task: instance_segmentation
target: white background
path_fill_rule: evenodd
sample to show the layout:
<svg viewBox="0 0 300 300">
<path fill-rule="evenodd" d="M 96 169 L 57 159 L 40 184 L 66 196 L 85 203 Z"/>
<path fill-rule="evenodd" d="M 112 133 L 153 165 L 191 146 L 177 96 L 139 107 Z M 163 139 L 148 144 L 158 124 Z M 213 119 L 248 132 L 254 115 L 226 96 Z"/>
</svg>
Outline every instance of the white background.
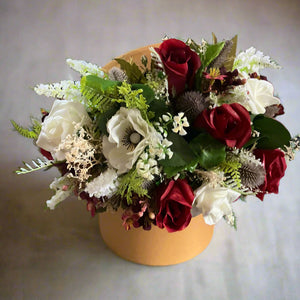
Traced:
<svg viewBox="0 0 300 300">
<path fill-rule="evenodd" d="M 49 184 L 58 173 L 54 170 L 19 177 L 11 172 L 22 164 L 22 160 L 29 161 L 40 156 L 30 141 L 13 132 L 9 120 L 13 119 L 24 126 L 29 125 L 29 115 L 39 116 L 41 107 L 49 109 L 54 100 L 35 95 L 31 88 L 38 83 L 57 82 L 64 79 L 78 79 L 65 63 L 65 58 L 84 59 L 103 66 L 114 57 L 133 49 L 160 41 L 163 36 L 211 40 L 211 31 L 221 39 L 239 35 L 238 50 L 244 50 L 253 46 L 274 58 L 284 67 L 281 71 L 271 70 L 266 73 L 273 84 L 285 107 L 286 115 L 279 117 L 293 135 L 300 132 L 299 119 L 300 104 L 299 97 L 299 49 L 300 9 L 298 0 L 274 1 L 240 1 L 194 0 L 139 1 L 53 0 L 0 0 L 0 151 L 1 167 L 0 268 L 0 299 L 210 299 L 295 299 L 299 298 L 300 260 L 299 216 L 300 198 L 299 177 L 300 157 L 290 164 L 280 186 L 280 194 L 266 196 L 263 203 L 253 197 L 245 203 L 236 203 L 235 210 L 238 217 L 238 231 L 236 232 L 223 222 L 217 224 L 211 244 L 202 254 L 190 261 L 179 265 L 167 267 L 149 267 L 137 265 L 123 260 L 111 253 L 101 240 L 98 229 L 97 218 L 92 219 L 86 211 L 85 204 L 73 199 L 68 200 L 52 212 L 45 210 L 45 201 L 53 195 L 48 189 Z"/>
</svg>

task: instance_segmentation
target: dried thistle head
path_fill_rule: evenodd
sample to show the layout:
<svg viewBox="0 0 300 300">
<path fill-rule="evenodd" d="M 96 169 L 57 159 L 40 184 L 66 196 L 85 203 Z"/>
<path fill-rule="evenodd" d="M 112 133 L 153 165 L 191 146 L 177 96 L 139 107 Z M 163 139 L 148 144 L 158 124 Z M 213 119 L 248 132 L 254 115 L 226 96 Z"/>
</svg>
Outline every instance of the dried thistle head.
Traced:
<svg viewBox="0 0 300 300">
<path fill-rule="evenodd" d="M 264 183 L 266 173 L 264 168 L 263 166 L 252 161 L 243 162 L 241 167 L 239 170 L 240 174 L 241 182 L 245 187 L 252 189 L 254 189 L 258 187 L 262 184 Z"/>
<path fill-rule="evenodd" d="M 109 79 L 113 81 L 119 81 L 124 82 L 122 81 L 128 80 L 128 77 L 124 71 L 117 67 L 114 67 L 110 69 L 108 73 Z"/>
<path fill-rule="evenodd" d="M 179 97 L 174 100 L 174 106 L 176 111 L 179 112 L 184 112 L 187 118 L 190 123 L 193 123 L 198 115 L 205 109 L 209 107 L 210 101 L 210 99 L 199 92 L 197 91 L 188 91 L 184 93 Z"/>
</svg>

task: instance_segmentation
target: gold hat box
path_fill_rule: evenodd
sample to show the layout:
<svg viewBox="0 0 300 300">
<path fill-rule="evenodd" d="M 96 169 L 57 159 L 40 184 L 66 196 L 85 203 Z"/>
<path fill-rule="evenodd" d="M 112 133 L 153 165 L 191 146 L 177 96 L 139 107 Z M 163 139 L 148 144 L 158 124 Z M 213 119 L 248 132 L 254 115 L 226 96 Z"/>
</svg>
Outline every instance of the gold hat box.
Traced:
<svg viewBox="0 0 300 300">
<path fill-rule="evenodd" d="M 213 234 L 214 226 L 207 225 L 204 220 L 202 215 L 193 217 L 188 227 L 181 231 L 172 233 L 168 233 L 166 229 L 161 229 L 153 225 L 150 231 L 146 231 L 141 228 L 133 228 L 130 230 L 125 230 L 123 226 L 121 216 L 123 211 L 119 210 L 118 212 L 105 212 L 99 214 L 99 223 L 101 235 L 106 245 L 116 254 L 122 258 L 140 264 L 154 266 L 164 266 L 176 264 L 189 260 L 201 253 L 209 244 Z M 151 62 L 149 47 L 159 47 L 158 43 L 133 50 L 119 57 L 128 61 L 133 60 L 137 65 L 141 65 L 141 58 L 143 54 L 148 58 L 148 62 Z M 106 72 L 115 66 L 119 66 L 117 62 L 113 60 L 103 68 Z"/>
</svg>

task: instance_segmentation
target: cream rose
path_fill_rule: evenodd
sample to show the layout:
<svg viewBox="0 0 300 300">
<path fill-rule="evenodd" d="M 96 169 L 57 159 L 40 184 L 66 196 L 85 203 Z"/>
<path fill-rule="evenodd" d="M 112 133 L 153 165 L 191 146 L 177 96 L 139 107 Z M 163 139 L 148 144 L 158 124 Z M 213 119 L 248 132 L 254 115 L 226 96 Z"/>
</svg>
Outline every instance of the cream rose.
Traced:
<svg viewBox="0 0 300 300">
<path fill-rule="evenodd" d="M 205 221 L 208 225 L 212 225 L 217 223 L 223 216 L 229 216 L 232 214 L 232 210 L 231 203 L 237 199 L 240 195 L 239 193 L 227 188 L 219 186 L 215 187 L 209 184 L 204 184 L 194 191 L 195 198 L 193 203 L 192 214 L 194 216 L 198 214 L 202 213 Z"/>
<path fill-rule="evenodd" d="M 154 128 L 147 123 L 142 117 L 140 111 L 137 109 L 127 109 L 123 107 L 107 122 L 107 129 L 109 136 L 104 136 L 103 141 L 103 154 L 113 168 L 117 169 L 119 175 L 130 170 L 147 145 L 159 139 L 159 135 Z"/>
<path fill-rule="evenodd" d="M 247 101 L 245 104 L 243 103 L 246 108 L 254 114 L 264 114 L 266 110 L 265 111 L 265 107 L 275 104 L 280 104 L 280 100 L 277 98 L 273 96 L 274 90 L 274 89 L 271 83 L 265 80 L 261 80 L 253 78 L 251 78 L 246 81 L 245 87 L 247 94 Z"/>
<path fill-rule="evenodd" d="M 37 146 L 41 148 L 50 152 L 55 159 L 60 160 L 65 160 L 65 155 L 63 151 L 57 151 L 57 148 L 62 141 L 70 134 L 74 134 L 75 126 L 78 124 L 85 125 L 92 121 L 85 109 L 84 105 L 78 102 L 74 102 L 65 100 L 55 100 L 53 104 L 52 108 L 48 116 L 44 120 L 40 134 L 36 142 Z"/>
</svg>

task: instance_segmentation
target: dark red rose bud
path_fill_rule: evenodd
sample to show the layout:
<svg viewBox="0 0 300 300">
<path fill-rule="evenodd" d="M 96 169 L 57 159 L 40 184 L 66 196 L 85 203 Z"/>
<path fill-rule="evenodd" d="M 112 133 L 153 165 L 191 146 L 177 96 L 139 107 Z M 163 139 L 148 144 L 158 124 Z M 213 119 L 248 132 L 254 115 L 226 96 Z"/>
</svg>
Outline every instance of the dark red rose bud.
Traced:
<svg viewBox="0 0 300 300">
<path fill-rule="evenodd" d="M 179 40 L 175 39 L 169 39 L 162 42 L 159 48 L 155 48 L 156 52 L 160 55 L 162 61 L 168 78 L 169 93 L 172 97 L 174 90 L 176 95 L 185 91 L 186 85 L 190 88 L 194 85 L 194 78 L 197 71 L 201 65 L 200 57 L 183 42 Z"/>
<path fill-rule="evenodd" d="M 193 192 L 186 180 L 177 179 L 179 180 L 171 180 L 166 184 L 162 184 L 158 187 L 156 195 L 156 202 L 159 210 L 156 216 L 156 223 L 159 228 L 165 228 L 169 232 L 173 232 L 182 230 L 188 226 L 191 220 L 191 209 L 194 198 Z"/>
<path fill-rule="evenodd" d="M 259 188 L 261 192 L 256 195 L 260 200 L 263 200 L 265 193 L 278 193 L 279 184 L 280 180 L 284 175 L 287 167 L 284 152 L 278 149 L 265 150 L 261 149 L 255 149 L 253 153 L 254 153 L 255 157 L 260 159 L 265 169 L 266 173 L 265 180 L 263 184 Z"/>
</svg>

